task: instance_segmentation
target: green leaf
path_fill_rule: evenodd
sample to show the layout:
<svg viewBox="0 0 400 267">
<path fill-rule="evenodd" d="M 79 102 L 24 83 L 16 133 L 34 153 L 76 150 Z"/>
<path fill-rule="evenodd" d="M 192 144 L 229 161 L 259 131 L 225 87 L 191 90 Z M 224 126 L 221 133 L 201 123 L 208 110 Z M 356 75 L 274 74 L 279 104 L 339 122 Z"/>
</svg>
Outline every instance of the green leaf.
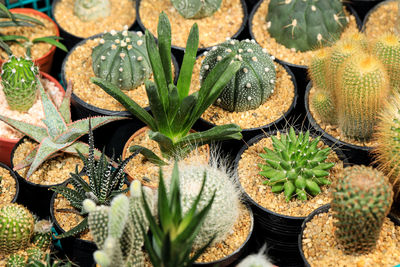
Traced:
<svg viewBox="0 0 400 267">
<path fill-rule="evenodd" d="M 4 41 L 14 41 L 19 39 L 23 39 L 24 40 L 29 41 L 29 39 L 27 37 L 18 35 L 0 35 L 0 39 Z"/>
<path fill-rule="evenodd" d="M 14 128 L 20 132 L 28 136 L 34 140 L 39 143 L 46 137 L 48 136 L 46 129 L 40 126 L 35 125 L 16 120 L 0 115 L 0 120 L 4 122 L 10 126 Z"/>
<path fill-rule="evenodd" d="M 152 112 L 152 114 L 157 125 L 157 129 L 152 129 L 160 132 L 167 135 L 171 135 L 171 131 L 168 123 L 168 119 L 166 111 L 162 105 L 162 101 L 156 86 L 152 81 L 146 80 L 145 85 L 147 96 L 149 100 L 150 108 Z"/>
<path fill-rule="evenodd" d="M 169 109 L 167 115 L 169 126 L 176 126 L 173 124 L 173 120 L 180 106 L 181 101 L 179 99 L 178 91 L 177 87 L 173 84 L 169 84 Z M 170 129 L 172 130 L 173 133 L 174 131 L 174 129 Z"/>
<path fill-rule="evenodd" d="M 11 56 L 13 54 L 11 49 L 10 48 L 4 41 L 0 40 L 0 48 L 2 48 L 6 52 L 8 56 Z"/>
<path fill-rule="evenodd" d="M 161 12 L 159 16 L 159 20 L 157 32 L 158 32 L 158 45 L 159 49 L 160 57 L 162 64 L 167 85 L 172 84 L 173 82 L 171 66 L 171 26 L 169 21 L 168 18 L 164 12 Z"/>
<path fill-rule="evenodd" d="M 70 107 L 71 103 L 70 102 L 72 91 L 72 81 L 69 81 L 67 87 L 67 89 L 64 96 L 62 101 L 59 107 L 59 111 L 61 115 L 66 123 L 67 124 L 71 123 L 71 114 Z"/>
<path fill-rule="evenodd" d="M 11 13 L 13 17 L 13 20 L 18 20 L 17 22 L 18 26 L 22 26 L 22 25 L 26 26 L 28 24 L 29 24 L 28 26 L 36 26 L 25 22 L 29 22 L 40 26 L 46 26 L 41 21 L 33 17 L 28 16 L 23 14 L 15 13 Z"/>
<path fill-rule="evenodd" d="M 27 27 L 31 26 L 35 26 L 27 22 L 19 21 L 0 21 L 0 28 L 7 27 L 25 26 Z"/>
<path fill-rule="evenodd" d="M 64 184 L 62 185 L 50 188 L 50 189 L 58 194 L 59 194 L 66 198 L 74 208 L 80 211 L 81 211 L 82 207 L 82 203 L 86 198 L 86 196 L 84 195 L 79 194 L 76 190 L 69 188 Z"/>
<path fill-rule="evenodd" d="M 32 40 L 33 43 L 44 42 L 52 45 L 55 46 L 60 49 L 66 52 L 68 52 L 68 49 L 61 43 L 56 40 L 61 39 L 58 37 L 55 38 L 51 36 L 46 36 L 48 37 L 42 37 L 36 38 Z"/>
<path fill-rule="evenodd" d="M 175 133 L 179 133 L 180 136 L 186 136 L 188 132 L 188 131 L 181 130 L 184 129 L 184 122 L 186 122 L 190 117 L 195 105 L 197 98 L 195 94 L 193 94 L 184 98 L 179 107 L 171 123 L 172 131 Z"/>
<path fill-rule="evenodd" d="M 160 148 L 162 153 L 166 153 L 169 157 L 170 156 L 177 151 L 174 151 L 175 147 L 172 140 L 170 138 L 159 132 L 157 132 L 149 131 L 149 135 L 148 133 L 149 138 L 157 142 Z"/>
<path fill-rule="evenodd" d="M 57 236 L 54 237 L 57 239 L 61 239 L 67 237 L 73 236 L 82 232 L 88 228 L 88 219 L 86 216 L 78 225 L 68 231 L 61 234 Z"/>
<path fill-rule="evenodd" d="M 165 162 L 152 151 L 149 149 L 141 146 L 135 145 L 133 147 L 132 145 L 129 149 L 130 152 L 136 153 L 136 152 L 141 154 L 148 160 L 152 163 L 157 165 L 162 166 L 167 165 L 167 163 Z"/>
</svg>

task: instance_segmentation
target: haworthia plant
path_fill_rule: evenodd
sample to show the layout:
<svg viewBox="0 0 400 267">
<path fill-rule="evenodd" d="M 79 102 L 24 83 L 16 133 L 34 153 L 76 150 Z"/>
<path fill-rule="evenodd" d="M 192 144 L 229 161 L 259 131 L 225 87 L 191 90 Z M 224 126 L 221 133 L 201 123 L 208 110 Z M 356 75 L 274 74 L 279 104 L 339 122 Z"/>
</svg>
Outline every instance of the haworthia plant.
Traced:
<svg viewBox="0 0 400 267">
<path fill-rule="evenodd" d="M 222 0 L 170 0 L 173 5 L 182 16 L 187 19 L 199 19 L 210 16 L 216 12 L 221 6 Z"/>
<path fill-rule="evenodd" d="M 109 16 L 111 13 L 111 4 L 109 0 L 75 0 L 74 7 L 73 11 L 76 16 L 83 21 L 90 21 L 95 20 L 99 18 L 103 18 Z"/>
</svg>

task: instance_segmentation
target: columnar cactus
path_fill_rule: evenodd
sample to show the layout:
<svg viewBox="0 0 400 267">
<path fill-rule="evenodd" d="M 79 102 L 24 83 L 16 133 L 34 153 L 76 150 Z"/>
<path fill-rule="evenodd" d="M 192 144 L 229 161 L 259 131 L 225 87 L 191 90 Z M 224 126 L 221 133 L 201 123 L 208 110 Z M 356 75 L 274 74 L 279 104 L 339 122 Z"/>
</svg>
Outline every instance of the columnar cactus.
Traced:
<svg viewBox="0 0 400 267">
<path fill-rule="evenodd" d="M 360 166 L 352 166 L 354 167 L 345 168 L 343 174 L 343 178 L 339 179 L 334 191 L 331 206 L 334 218 L 336 219 L 335 224 L 336 229 L 335 234 L 337 240 L 344 250 L 345 254 L 363 254 L 372 251 L 375 247 L 385 218 L 389 212 L 393 199 L 393 192 L 390 184 L 387 178 L 380 172 L 370 167 Z"/>
<path fill-rule="evenodd" d="M 52 227 L 52 223 L 47 220 L 41 220 L 37 222 L 36 221 L 34 228 L 34 232 L 31 240 L 31 244 L 42 250 L 45 250 L 49 248 L 52 240 L 52 233 L 51 229 Z"/>
<path fill-rule="evenodd" d="M 259 45 L 248 40 L 239 41 L 237 40 L 229 40 L 224 43 L 217 46 L 208 52 L 202 64 L 200 72 L 200 81 L 202 85 L 208 75 L 218 62 L 225 58 L 233 52 L 236 52 L 235 61 L 242 63 L 240 69 L 224 88 L 222 92 L 214 104 L 232 112 L 240 112 L 257 108 L 265 102 L 274 90 L 276 79 L 276 73 L 274 63 L 267 53 L 266 49 L 262 49 Z"/>
<path fill-rule="evenodd" d="M 294 49 L 298 51 L 308 51 L 320 46 L 325 45 L 338 40 L 342 32 L 349 22 L 343 10 L 343 6 L 340 0 L 271 0 L 268 7 L 268 13 L 266 19 L 268 32 L 273 37 L 281 44 L 290 49 Z"/>
<path fill-rule="evenodd" d="M 34 219 L 31 213 L 24 207 L 20 205 L 16 204 L 8 204 L 10 205 L 3 206 L 0 210 L 0 252 L 6 254 L 12 253 L 17 251 L 27 246 L 29 242 L 33 232 L 34 226 Z"/>
<path fill-rule="evenodd" d="M 310 78 L 313 82 L 313 86 L 315 86 L 321 89 L 326 89 L 328 86 L 326 73 L 327 69 L 327 66 L 329 62 L 330 54 L 330 49 L 328 48 L 322 48 L 324 49 L 319 49 L 316 53 L 311 59 L 310 64 L 309 62 L 308 74 Z"/>
<path fill-rule="evenodd" d="M 26 112 L 32 107 L 36 99 L 38 88 L 38 81 L 37 77 L 39 74 L 39 69 L 30 59 L 21 57 L 10 56 L 8 60 L 2 64 L 1 81 L 8 105 L 11 109 Z"/>
<path fill-rule="evenodd" d="M 383 101 L 389 96 L 390 88 L 389 79 L 381 62 L 373 56 L 363 53 L 357 53 L 346 60 L 339 75 L 339 86 L 336 90 L 338 118 L 339 126 L 346 136 L 362 141 L 369 140 L 372 135 L 375 126 L 377 122 L 377 115 L 383 107 Z"/>
<path fill-rule="evenodd" d="M 336 124 L 337 122 L 337 118 L 336 109 L 333 101 L 331 100 L 333 99 L 332 94 L 328 91 L 322 90 L 318 88 L 313 96 L 311 100 L 311 104 L 319 115 L 322 121 L 327 122 L 331 124 Z"/>
<path fill-rule="evenodd" d="M 222 0 L 170 0 L 173 5 L 182 16 L 187 19 L 199 19 L 210 16 L 216 12 L 221 6 Z"/>
<path fill-rule="evenodd" d="M 192 163 L 192 164 L 181 166 L 179 172 L 181 199 L 182 212 L 185 214 L 191 209 L 200 191 L 204 175 L 206 175 L 206 181 L 202 196 L 196 210 L 200 210 L 207 205 L 215 192 L 215 197 L 210 210 L 205 219 L 194 241 L 194 248 L 199 248 L 205 246 L 215 236 L 214 243 L 222 241 L 232 229 L 238 218 L 239 214 L 239 194 L 237 189 L 227 171 L 214 166 L 204 165 L 199 165 Z"/>
<path fill-rule="evenodd" d="M 75 0 L 74 7 L 74 13 L 77 17 L 83 21 L 90 21 L 109 16 L 111 12 L 111 4 L 109 0 Z"/>
<path fill-rule="evenodd" d="M 297 196 L 299 200 L 307 200 L 307 193 L 315 196 L 321 192 L 320 186 L 332 183 L 327 178 L 329 175 L 329 171 L 335 164 L 331 162 L 326 162 L 328 156 L 331 151 L 329 147 L 322 149 L 318 147 L 320 136 L 310 141 L 310 134 L 308 130 L 305 134 L 301 131 L 297 136 L 292 126 L 287 134 L 281 134 L 280 140 L 276 136 L 271 136 L 274 149 L 264 148 L 266 154 L 259 154 L 266 162 L 266 164 L 258 164 L 261 169 L 260 175 L 264 176 L 268 179 L 263 183 L 272 187 L 272 192 L 277 193 L 284 192 L 286 201 L 290 201 L 293 196 Z"/>
</svg>

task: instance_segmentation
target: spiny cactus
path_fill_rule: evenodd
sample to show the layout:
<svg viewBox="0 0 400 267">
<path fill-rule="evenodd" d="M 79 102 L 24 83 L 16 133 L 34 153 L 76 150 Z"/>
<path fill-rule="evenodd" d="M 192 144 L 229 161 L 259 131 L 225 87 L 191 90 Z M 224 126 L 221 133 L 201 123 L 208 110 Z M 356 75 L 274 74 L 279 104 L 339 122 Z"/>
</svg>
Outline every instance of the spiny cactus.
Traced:
<svg viewBox="0 0 400 267">
<path fill-rule="evenodd" d="M 240 262 L 237 266 L 238 267 L 273 267 L 273 266 L 265 255 L 266 246 L 265 244 L 257 254 L 253 254 L 249 255 Z"/>
<path fill-rule="evenodd" d="M 343 174 L 343 178 L 339 179 L 333 193 L 333 197 L 331 205 L 333 215 L 336 220 L 335 225 L 336 229 L 335 234 L 337 240 L 344 250 L 345 254 L 364 254 L 373 250 L 379 237 L 380 232 L 385 218 L 389 212 L 393 199 L 393 193 L 392 188 L 387 178 L 380 172 L 370 167 L 360 166 L 352 166 L 354 167 L 345 168 Z"/>
<path fill-rule="evenodd" d="M 150 63 L 147 52 L 144 37 L 141 32 L 133 32 L 127 31 L 127 27 L 122 31 L 118 32 L 114 30 L 108 33 L 105 33 L 100 40 L 100 44 L 92 50 L 92 66 L 96 76 L 110 82 L 116 86 L 123 90 L 130 90 L 134 89 L 143 83 L 152 74 Z"/>
<path fill-rule="evenodd" d="M 377 122 L 377 115 L 383 107 L 383 101 L 389 96 L 390 88 L 389 79 L 383 66 L 379 60 L 372 56 L 361 52 L 353 55 L 346 60 L 339 75 L 339 87 L 336 89 L 338 120 L 340 128 L 345 135 L 354 139 L 363 141 L 371 138 L 375 126 Z"/>
<path fill-rule="evenodd" d="M 9 256 L 6 263 L 6 267 L 25 267 L 26 265 L 26 260 L 24 256 L 20 254 L 13 254 Z"/>
<path fill-rule="evenodd" d="M 52 240 L 52 232 L 51 227 L 52 229 L 52 224 L 50 221 L 46 220 L 41 220 L 37 222 L 36 221 L 34 228 L 34 232 L 31 240 L 31 244 L 44 251 L 46 250 L 50 247 Z"/>
<path fill-rule="evenodd" d="M 390 33 L 387 33 L 380 36 L 373 44 L 372 51 L 384 65 L 390 79 L 390 84 L 392 88 L 392 91 L 400 91 L 400 38 L 394 34 Z"/>
<path fill-rule="evenodd" d="M 329 62 L 330 53 L 330 49 L 328 48 L 322 48 L 324 49 L 319 49 L 311 59 L 310 64 L 309 62 L 308 74 L 310 78 L 313 82 L 313 86 L 315 86 L 326 91 L 328 86 L 327 77 L 326 78 L 327 65 Z"/>
<path fill-rule="evenodd" d="M 307 200 L 307 193 L 315 196 L 321 192 L 320 186 L 332 183 L 327 178 L 329 174 L 329 170 L 335 165 L 331 162 L 325 162 L 331 150 L 329 147 L 322 149 L 318 147 L 320 136 L 310 141 L 310 134 L 308 130 L 305 134 L 301 131 L 297 136 L 292 126 L 287 134 L 282 133 L 280 139 L 271 135 L 273 150 L 265 147 L 264 149 L 266 153 L 260 155 L 266 162 L 266 164 L 258 164 L 261 169 L 260 175 L 264 176 L 268 179 L 263 183 L 271 186 L 272 192 L 277 193 L 284 192 L 286 201 L 290 201 L 293 196 L 297 196 L 299 200 Z"/>
<path fill-rule="evenodd" d="M 173 5 L 182 16 L 187 19 L 199 19 L 210 16 L 216 12 L 221 6 L 222 0 L 170 0 Z"/>
<path fill-rule="evenodd" d="M 327 122 L 331 124 L 336 124 L 337 122 L 337 117 L 336 110 L 334 105 L 332 94 L 328 91 L 322 90 L 318 88 L 314 94 L 311 100 L 311 104 L 314 108 L 315 110 L 318 114 L 320 118 L 323 122 Z"/>
<path fill-rule="evenodd" d="M 11 109 L 25 112 L 30 109 L 36 100 L 38 85 L 39 80 L 35 77 L 39 74 L 39 70 L 32 60 L 28 58 L 10 56 L 8 60 L 2 64 L 1 81 L 8 105 Z"/>
<path fill-rule="evenodd" d="M 37 247 L 34 247 L 34 246 L 27 249 L 26 248 L 26 253 L 28 260 L 29 261 L 38 260 L 42 260 L 44 258 L 45 254 L 43 250 Z"/>
<path fill-rule="evenodd" d="M 271 0 L 268 7 L 268 13 L 266 19 L 269 34 L 286 47 L 290 49 L 294 49 L 300 51 L 308 51 L 320 46 L 326 45 L 339 39 L 342 32 L 349 22 L 343 10 L 343 6 L 340 0 Z"/>
<path fill-rule="evenodd" d="M 181 203 L 183 215 L 187 213 L 193 205 L 200 191 L 204 175 L 206 180 L 202 196 L 198 204 L 198 208 L 201 209 L 207 205 L 215 192 L 214 201 L 209 212 L 194 241 L 193 246 L 197 249 L 204 246 L 215 236 L 214 243 L 222 241 L 232 229 L 238 218 L 239 214 L 239 207 L 240 203 L 238 190 L 232 182 L 234 180 L 227 171 L 222 168 L 220 169 L 215 166 L 203 165 L 198 165 L 193 163 L 189 165 L 180 166 L 180 178 Z"/>
<path fill-rule="evenodd" d="M 77 17 L 83 21 L 90 21 L 95 20 L 99 18 L 103 18 L 109 16 L 111 12 L 111 4 L 109 0 L 75 0 L 74 7 L 74 13 Z"/>
<path fill-rule="evenodd" d="M 5 254 L 9 254 L 17 251 L 27 246 L 33 233 L 34 225 L 34 219 L 31 213 L 24 207 L 20 205 L 16 204 L 8 204 L 10 205 L 3 206 L 0 210 L 0 252 Z"/>
<path fill-rule="evenodd" d="M 120 194 L 113 199 L 110 207 L 102 206 L 96 206 L 96 203 L 89 199 L 86 199 L 83 204 L 85 210 L 89 212 L 89 228 L 99 249 L 94 254 L 94 258 L 97 263 L 103 267 L 114 266 L 144 266 L 144 256 L 142 250 L 144 242 L 143 230 L 148 229 L 148 222 L 144 211 L 142 195 L 142 189 L 146 197 L 147 203 L 152 203 L 152 190 L 144 186 L 143 190 L 139 181 L 136 180 L 131 183 L 130 190 L 130 197 Z"/>
<path fill-rule="evenodd" d="M 275 65 L 265 49 L 262 49 L 259 45 L 248 40 L 239 41 L 237 40 L 229 40 L 224 43 L 217 46 L 207 53 L 200 70 L 200 81 L 202 85 L 211 71 L 219 61 L 225 58 L 233 52 L 237 53 L 233 61 L 241 62 L 241 67 L 226 85 L 214 104 L 232 112 L 240 112 L 257 108 L 264 103 L 273 92 L 275 87 L 276 77 Z"/>
</svg>

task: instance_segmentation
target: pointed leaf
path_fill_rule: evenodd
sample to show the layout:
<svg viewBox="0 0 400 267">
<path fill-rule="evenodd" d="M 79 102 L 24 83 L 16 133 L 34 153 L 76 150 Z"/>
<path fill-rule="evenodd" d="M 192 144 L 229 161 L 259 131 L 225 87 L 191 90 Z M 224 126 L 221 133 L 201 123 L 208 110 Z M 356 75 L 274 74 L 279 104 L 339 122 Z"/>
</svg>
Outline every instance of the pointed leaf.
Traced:
<svg viewBox="0 0 400 267">
<path fill-rule="evenodd" d="M 4 41 L 0 40 L 0 48 L 2 48 L 6 52 L 8 56 L 11 56 L 13 54 L 11 49 L 10 48 Z M 1 23 L 0 26 L 1 28 Z"/>
<path fill-rule="evenodd" d="M 194 107 L 197 100 L 197 95 L 193 94 L 184 98 L 180 105 L 176 114 L 171 124 L 173 128 L 172 129 L 173 132 L 180 132 L 183 136 L 187 134 L 187 132 L 183 132 L 182 130 L 184 127 L 185 123 L 191 115 Z"/>
<path fill-rule="evenodd" d="M 76 190 L 66 187 L 66 185 L 64 184 L 62 185 L 50 188 L 50 189 L 55 192 L 61 195 L 67 199 L 74 208 L 80 211 L 81 211 L 83 202 L 86 198 L 86 196 L 84 195 L 79 194 Z"/>
<path fill-rule="evenodd" d="M 159 16 L 159 21 L 157 30 L 158 34 L 158 45 L 159 49 L 160 57 L 162 64 L 167 85 L 172 84 L 173 82 L 171 66 L 171 26 L 167 16 L 164 12 L 161 12 Z"/>
<path fill-rule="evenodd" d="M 162 166 L 167 165 L 167 163 L 165 162 L 152 151 L 150 149 L 140 146 L 136 145 L 129 147 L 129 151 L 135 153 L 139 153 L 141 154 L 148 160 L 152 163 L 157 165 Z"/>
<path fill-rule="evenodd" d="M 14 128 L 20 132 L 28 136 L 32 139 L 39 143 L 46 137 L 48 137 L 47 130 L 43 127 L 16 120 L 0 115 L 0 120 L 4 122 L 10 126 Z"/>
<path fill-rule="evenodd" d="M 68 52 L 68 49 L 63 44 L 56 40 L 61 38 L 54 38 L 50 36 L 46 36 L 48 37 L 42 37 L 36 38 L 32 40 L 32 43 L 44 42 L 52 45 L 55 46 L 60 49 L 66 52 Z"/>
<path fill-rule="evenodd" d="M 32 164 L 33 161 L 36 156 L 38 150 L 38 146 L 36 146 L 23 160 L 16 165 L 14 166 L 13 170 L 18 170 L 26 167 Z"/>
<path fill-rule="evenodd" d="M 169 155 L 175 152 L 174 149 L 174 145 L 171 139 L 163 134 L 159 132 L 157 132 L 149 131 L 148 135 L 150 139 L 151 139 L 157 142 L 159 146 L 162 153 L 166 153 Z"/>
<path fill-rule="evenodd" d="M 158 90 L 154 82 L 147 80 L 145 83 L 145 85 L 147 96 L 149 100 L 150 108 L 152 112 L 154 119 L 157 125 L 157 129 L 153 130 L 159 131 L 166 134 L 171 134 L 171 131 L 168 124 L 168 120 L 166 110 L 162 104 L 162 100 Z"/>
<path fill-rule="evenodd" d="M 59 107 L 59 111 L 65 122 L 67 124 L 71 123 L 71 117 L 70 102 L 72 91 L 72 81 L 69 81 L 67 87 L 67 89 L 64 96 L 62 101 Z"/>
<path fill-rule="evenodd" d="M 86 216 L 78 225 L 68 231 L 61 234 L 57 236 L 54 237 L 57 239 L 61 239 L 67 237 L 73 236 L 82 232 L 88 228 L 88 219 Z"/>
<path fill-rule="evenodd" d="M 89 120 L 91 120 L 92 125 L 92 129 L 94 130 L 99 127 L 109 123 L 112 122 L 120 120 L 129 119 L 128 117 L 112 116 L 97 116 L 99 117 L 94 117 L 78 120 L 71 123 L 67 125 L 68 129 L 68 130 L 75 129 L 73 128 L 78 129 L 81 134 L 78 138 L 88 133 L 89 131 Z"/>
<path fill-rule="evenodd" d="M 0 35 L 0 39 L 4 41 L 12 41 L 20 39 L 24 39 L 25 41 L 29 41 L 29 39 L 27 37 L 19 35 L 2 35 L 1 37 Z"/>
</svg>

